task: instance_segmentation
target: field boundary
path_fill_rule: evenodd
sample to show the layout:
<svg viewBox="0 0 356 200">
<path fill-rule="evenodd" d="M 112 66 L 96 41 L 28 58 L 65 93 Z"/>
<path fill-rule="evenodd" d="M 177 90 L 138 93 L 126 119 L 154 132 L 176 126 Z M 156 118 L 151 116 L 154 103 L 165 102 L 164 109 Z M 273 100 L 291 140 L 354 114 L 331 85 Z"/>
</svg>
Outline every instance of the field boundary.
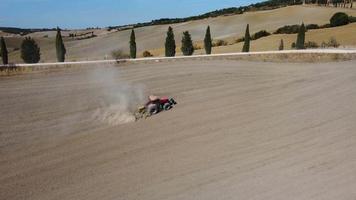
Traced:
<svg viewBox="0 0 356 200">
<path fill-rule="evenodd" d="M 19 64 L 0 65 L 0 75 L 5 75 L 27 73 L 31 72 L 48 71 L 56 70 L 75 67 L 80 67 L 103 64 L 120 64 L 124 65 L 148 63 L 163 62 L 170 62 L 186 60 L 213 60 L 217 59 L 236 60 L 256 61 L 275 62 L 320 62 L 343 61 L 356 59 L 356 50 L 334 49 L 311 49 L 307 50 L 294 50 L 274 51 L 252 52 L 226 53 L 222 54 L 201 55 L 166 57 L 155 57 L 145 58 L 129 59 L 107 60 L 81 61 L 72 62 L 52 63 Z"/>
</svg>

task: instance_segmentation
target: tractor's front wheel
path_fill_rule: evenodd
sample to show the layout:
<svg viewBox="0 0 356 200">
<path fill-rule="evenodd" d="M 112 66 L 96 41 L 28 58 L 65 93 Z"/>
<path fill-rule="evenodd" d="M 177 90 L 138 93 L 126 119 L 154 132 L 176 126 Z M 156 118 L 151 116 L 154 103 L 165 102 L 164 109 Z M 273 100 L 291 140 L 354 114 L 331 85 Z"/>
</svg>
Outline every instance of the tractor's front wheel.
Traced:
<svg viewBox="0 0 356 200">
<path fill-rule="evenodd" d="M 172 108 L 171 104 L 167 103 L 166 102 L 163 106 L 163 109 L 166 110 L 166 111 L 171 109 Z"/>
</svg>

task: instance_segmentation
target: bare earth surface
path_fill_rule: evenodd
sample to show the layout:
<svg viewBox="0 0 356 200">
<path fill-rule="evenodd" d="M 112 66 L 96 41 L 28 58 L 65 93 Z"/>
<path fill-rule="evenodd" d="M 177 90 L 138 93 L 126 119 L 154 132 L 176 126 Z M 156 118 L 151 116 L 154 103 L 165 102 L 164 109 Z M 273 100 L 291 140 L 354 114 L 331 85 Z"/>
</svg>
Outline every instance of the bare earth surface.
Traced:
<svg viewBox="0 0 356 200">
<path fill-rule="evenodd" d="M 0 199 L 12 200 L 21 199 L 47 200 L 51 199 L 96 200 L 131 200 L 135 199 L 156 200 L 173 200 L 192 199 L 196 200 L 239 199 L 283 200 L 287 199 L 356 200 L 356 65 L 356 61 L 318 64 L 301 64 L 222 61 L 187 61 L 118 67 L 92 68 L 54 73 L 0 78 Z M 141 121 L 116 125 L 125 115 L 116 116 L 118 102 L 133 106 L 117 93 L 123 93 L 137 103 L 141 97 L 150 93 L 173 96 L 179 104 L 172 110 Z"/>
</svg>

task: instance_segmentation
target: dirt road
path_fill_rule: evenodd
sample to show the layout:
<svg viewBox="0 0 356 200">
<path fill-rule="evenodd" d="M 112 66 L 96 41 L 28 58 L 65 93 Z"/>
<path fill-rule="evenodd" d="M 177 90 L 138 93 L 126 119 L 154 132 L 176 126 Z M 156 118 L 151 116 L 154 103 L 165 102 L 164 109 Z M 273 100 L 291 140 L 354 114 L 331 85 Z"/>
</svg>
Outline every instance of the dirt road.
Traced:
<svg viewBox="0 0 356 200">
<path fill-rule="evenodd" d="M 223 61 L 187 61 L 118 67 L 100 67 L 71 71 L 0 78 L 0 199 L 12 200 L 23 199 L 123 200 L 141 199 L 150 200 L 171 200 L 192 199 L 196 200 L 239 199 L 283 200 L 287 199 L 354 200 L 356 196 L 356 72 L 355 61 L 317 64 L 299 64 Z M 148 93 L 172 96 L 180 103 L 172 110 L 135 123 L 122 123 L 132 120 L 126 114 L 117 116 L 117 111 L 124 112 L 133 108 Z"/>
</svg>

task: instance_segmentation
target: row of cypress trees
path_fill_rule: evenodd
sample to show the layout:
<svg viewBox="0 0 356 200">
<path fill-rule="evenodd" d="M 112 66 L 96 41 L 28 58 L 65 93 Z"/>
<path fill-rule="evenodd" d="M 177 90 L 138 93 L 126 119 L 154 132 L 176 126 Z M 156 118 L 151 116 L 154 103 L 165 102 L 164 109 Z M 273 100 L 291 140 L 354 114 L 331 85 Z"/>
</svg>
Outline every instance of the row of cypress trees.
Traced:
<svg viewBox="0 0 356 200">
<path fill-rule="evenodd" d="M 173 29 L 170 25 L 167 32 L 165 44 L 165 57 L 174 57 L 176 53 L 176 47 Z M 193 55 L 195 49 L 189 32 L 185 31 L 183 34 L 182 41 L 181 50 L 184 56 Z M 61 34 L 59 28 L 57 29 L 56 44 L 57 58 L 58 62 L 64 62 L 65 58 L 66 50 L 64 46 Z M 132 29 L 129 42 L 130 50 L 130 58 L 135 59 L 137 56 L 137 51 L 136 38 L 134 29 Z M 206 32 L 204 40 L 204 47 L 207 54 L 211 54 L 212 50 L 212 39 L 211 35 L 210 26 L 208 26 Z M 248 52 L 250 48 L 250 40 L 249 25 L 247 25 L 245 36 L 245 42 L 242 51 L 244 52 Z"/>
<path fill-rule="evenodd" d="M 174 57 L 176 53 L 176 47 L 173 29 L 170 25 L 167 32 L 165 44 L 165 57 Z M 181 51 L 182 51 L 184 56 L 193 55 L 194 51 L 194 46 L 189 31 L 183 32 Z M 65 58 L 66 50 L 64 46 L 59 27 L 57 29 L 56 44 L 57 58 L 58 62 L 64 62 Z M 210 26 L 208 26 L 206 30 L 204 41 L 204 46 L 206 54 L 211 54 L 212 50 L 212 45 L 213 47 Z M 134 29 L 132 29 L 130 37 L 130 43 L 129 41 L 130 49 L 130 57 L 134 60 L 137 56 L 136 38 Z M 304 49 L 305 34 L 306 30 L 303 22 L 298 33 L 296 45 L 296 49 Z M 250 52 L 250 42 L 251 38 L 249 28 L 249 24 L 247 24 L 244 39 L 244 44 L 241 52 Z M 281 51 L 284 47 L 283 40 L 282 39 L 279 48 Z"/>
<path fill-rule="evenodd" d="M 165 45 L 165 56 L 167 57 L 171 57 L 175 56 L 176 52 L 176 46 L 174 37 L 173 28 L 169 26 L 167 33 Z M 191 36 L 188 31 L 183 32 L 183 33 L 181 50 L 184 56 L 192 55 L 194 52 L 194 48 Z M 213 41 L 211 34 L 210 26 L 208 26 L 206 30 L 206 32 L 204 40 L 204 48 L 207 55 L 211 54 L 213 45 L 212 41 Z M 245 52 L 249 52 L 250 48 L 250 43 L 251 37 L 249 31 L 249 25 L 247 25 L 245 34 L 245 38 L 243 47 L 242 51 Z"/>
<path fill-rule="evenodd" d="M 32 38 L 26 37 L 23 41 L 21 47 L 21 58 L 27 63 L 35 63 L 39 62 L 40 58 L 40 48 Z M 172 27 L 169 27 L 167 33 L 165 44 L 165 57 L 174 57 L 176 53 L 176 46 L 173 29 Z M 57 27 L 56 43 L 55 41 L 57 60 L 59 62 L 64 62 L 65 60 L 66 51 L 60 29 Z M 181 51 L 182 51 L 185 56 L 193 55 L 194 51 L 194 46 L 189 31 L 183 32 Z M 213 40 L 211 34 L 210 26 L 208 26 L 206 30 L 204 41 L 204 46 L 206 54 L 211 54 L 213 45 L 212 42 Z M 305 35 L 306 29 L 303 22 L 297 36 L 296 49 L 305 49 Z M 129 45 L 130 45 L 130 57 L 134 59 L 136 58 L 137 52 L 135 32 L 133 29 L 131 33 Z M 244 44 L 241 52 L 250 52 L 250 42 L 251 38 L 249 30 L 249 24 L 247 24 L 244 39 Z M 1 53 L 3 64 L 8 64 L 8 53 L 5 41 L 3 37 L 1 37 L 0 40 Z M 278 50 L 283 50 L 284 48 L 283 40 L 282 39 Z"/>
<path fill-rule="evenodd" d="M 171 26 L 169 26 L 165 42 L 165 56 L 168 57 L 174 57 L 176 53 L 176 44 L 173 29 Z M 183 36 L 181 42 L 182 42 L 181 49 L 183 55 L 188 56 L 193 54 L 195 49 L 194 48 L 193 41 L 192 41 L 190 33 L 188 31 L 184 31 L 186 32 L 183 32 Z M 204 42 L 205 49 L 207 54 L 211 54 L 212 46 L 212 40 L 210 31 L 210 27 L 208 26 L 205 37 Z M 134 30 L 132 30 L 130 40 L 130 57 L 132 58 L 136 58 L 136 49 L 135 34 Z"/>
<path fill-rule="evenodd" d="M 167 33 L 165 44 L 165 56 L 168 57 L 174 57 L 176 53 L 176 46 L 173 29 L 172 27 L 169 27 Z M 192 55 L 194 52 L 194 48 L 193 41 L 192 41 L 190 33 L 187 31 L 183 32 L 183 33 L 181 50 L 185 56 Z M 131 32 L 130 41 L 129 43 L 130 47 L 130 58 L 135 59 L 136 57 L 137 50 L 135 38 L 135 33 L 134 28 Z M 208 26 L 208 29 L 209 33 L 207 38 L 206 36 L 205 42 L 207 47 L 210 48 L 209 53 L 210 55 L 211 51 L 212 44 L 211 42 L 210 29 Z"/>
<path fill-rule="evenodd" d="M 40 49 L 35 40 L 27 36 L 23 41 L 21 47 L 21 58 L 27 63 L 35 63 L 39 62 L 40 58 Z M 173 28 L 169 26 L 167 33 L 165 44 L 165 57 L 174 57 L 176 53 L 176 46 L 174 36 Z M 66 50 L 61 33 L 61 29 L 57 28 L 57 31 L 55 43 L 57 60 L 59 62 L 64 62 L 65 60 Z M 192 39 L 190 33 L 187 31 L 183 32 L 183 33 L 181 50 L 186 57 L 194 53 L 194 47 Z M 208 26 L 206 32 L 204 40 L 204 47 L 207 54 L 211 54 L 212 50 L 212 39 L 211 35 L 210 26 Z M 137 50 L 135 32 L 133 29 L 131 33 L 129 45 L 130 45 L 130 57 L 135 59 L 137 55 Z M 4 64 L 8 64 L 8 54 L 4 38 L 1 36 L 0 46 L 1 44 L 1 53 L 2 59 Z M 249 34 L 249 25 L 247 25 L 245 37 L 245 43 L 243 48 L 243 52 L 248 52 L 249 50 L 250 35 Z"/>
<path fill-rule="evenodd" d="M 165 56 L 168 57 L 174 57 L 176 53 L 176 46 L 173 29 L 172 27 L 169 27 L 167 33 L 165 44 Z M 192 55 L 194 52 L 194 48 L 193 41 L 192 41 L 190 33 L 187 31 L 183 32 L 183 33 L 181 50 L 185 56 Z M 136 56 L 137 50 L 135 38 L 135 35 L 134 28 L 131 32 L 130 40 L 129 45 L 130 43 L 130 57 L 134 59 Z M 205 44 L 207 52 L 209 55 L 211 53 L 212 41 L 210 33 L 210 27 L 208 27 L 207 32 L 207 34 L 205 38 Z"/>
</svg>

